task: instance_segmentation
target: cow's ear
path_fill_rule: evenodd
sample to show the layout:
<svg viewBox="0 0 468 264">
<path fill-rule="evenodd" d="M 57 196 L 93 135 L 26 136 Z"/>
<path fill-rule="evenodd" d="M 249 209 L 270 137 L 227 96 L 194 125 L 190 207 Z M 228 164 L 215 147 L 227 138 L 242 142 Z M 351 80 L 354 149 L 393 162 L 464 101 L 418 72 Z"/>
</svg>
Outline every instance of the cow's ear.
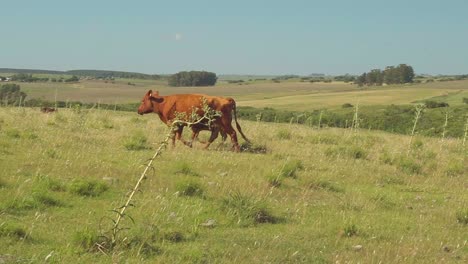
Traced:
<svg viewBox="0 0 468 264">
<path fill-rule="evenodd" d="M 151 97 L 153 92 L 151 91 L 153 90 L 149 90 L 146 95 L 149 97 Z"/>
<path fill-rule="evenodd" d="M 160 97 L 156 97 L 152 96 L 151 98 L 150 96 L 150 100 L 151 100 L 158 103 L 162 103 L 164 100 L 164 98 Z"/>
</svg>

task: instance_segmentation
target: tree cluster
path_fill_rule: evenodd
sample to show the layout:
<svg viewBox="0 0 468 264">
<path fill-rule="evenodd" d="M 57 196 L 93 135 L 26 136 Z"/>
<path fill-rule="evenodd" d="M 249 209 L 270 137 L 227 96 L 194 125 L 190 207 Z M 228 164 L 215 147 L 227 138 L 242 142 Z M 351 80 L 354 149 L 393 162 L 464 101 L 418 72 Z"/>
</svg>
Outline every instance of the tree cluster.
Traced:
<svg viewBox="0 0 468 264">
<path fill-rule="evenodd" d="M 344 74 L 346 75 L 342 75 L 336 76 L 335 75 L 334 80 L 338 81 L 349 82 L 354 82 L 356 79 L 356 77 L 348 74 Z"/>
<path fill-rule="evenodd" d="M 73 75 L 73 76 L 64 80 L 64 82 L 78 82 L 79 80 L 79 78 L 77 76 Z"/>
<path fill-rule="evenodd" d="M 12 75 L 11 78 L 12 81 L 25 82 L 45 82 L 49 81 L 49 78 L 46 77 L 42 78 L 38 77 L 34 77 L 32 74 L 22 73 L 17 73 L 19 74 Z"/>
<path fill-rule="evenodd" d="M 217 80 L 216 74 L 212 72 L 200 71 L 183 71 L 178 73 L 171 75 L 168 80 L 168 84 L 175 87 L 182 86 L 214 86 Z"/>
<path fill-rule="evenodd" d="M 415 76 L 413 68 L 410 66 L 405 64 L 401 64 L 397 66 L 390 66 L 386 67 L 383 71 L 379 69 L 374 69 L 369 72 L 363 74 L 356 78 L 355 83 L 361 86 L 366 85 L 370 86 L 371 85 L 375 85 L 379 86 L 384 83 L 389 84 L 397 84 L 412 83 Z"/>
<path fill-rule="evenodd" d="M 449 107 L 449 104 L 445 102 L 438 102 L 430 100 L 424 102 L 426 107 L 429 108 L 434 108 Z"/>
<path fill-rule="evenodd" d="M 5 84 L 0 87 L 0 97 L 1 103 L 12 104 L 16 104 L 20 102 L 21 101 L 23 102 L 27 95 L 23 92 L 20 90 L 20 86 L 17 84 Z"/>
<path fill-rule="evenodd" d="M 156 80 L 161 78 L 161 76 L 157 75 L 153 75 L 140 73 L 130 72 L 115 71 L 97 70 L 69 70 L 71 71 L 66 71 L 65 74 L 69 74 L 73 75 L 82 76 L 93 77 L 99 79 L 111 79 L 118 78 L 139 79 L 152 80 Z"/>
</svg>

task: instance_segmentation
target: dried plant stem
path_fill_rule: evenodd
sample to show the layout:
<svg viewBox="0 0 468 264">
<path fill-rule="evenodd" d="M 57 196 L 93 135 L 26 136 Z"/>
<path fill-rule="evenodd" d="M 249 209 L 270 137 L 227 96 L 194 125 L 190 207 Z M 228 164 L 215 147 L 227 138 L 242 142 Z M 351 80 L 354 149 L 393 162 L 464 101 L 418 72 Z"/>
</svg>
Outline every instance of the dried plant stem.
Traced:
<svg viewBox="0 0 468 264">
<path fill-rule="evenodd" d="M 465 146 L 466 139 L 468 135 L 468 114 L 467 116 L 464 129 L 464 134 L 462 146 Z"/>
<path fill-rule="evenodd" d="M 129 207 L 133 197 L 138 190 L 142 182 L 145 178 L 147 173 L 156 157 L 160 155 L 162 151 L 167 145 L 168 140 L 171 138 L 172 134 L 172 128 L 171 130 L 167 135 L 164 141 L 162 142 L 157 150 L 149 161 L 140 177 L 135 186 L 131 192 L 124 206 L 121 207 L 120 211 L 117 212 L 117 218 L 114 222 L 114 225 L 112 229 L 112 245 L 113 247 L 116 243 L 117 236 L 119 229 L 119 225 L 122 219 L 125 214 L 126 209 Z"/>
<path fill-rule="evenodd" d="M 320 112 L 318 124 L 318 129 L 322 128 L 321 127 L 321 124 L 323 112 L 323 110 L 321 111 Z"/>
<path fill-rule="evenodd" d="M 449 113 L 448 109 L 446 109 L 445 114 L 445 121 L 443 127 L 442 138 L 442 142 L 445 138 L 447 125 L 448 125 L 448 121 Z"/>
<path fill-rule="evenodd" d="M 419 104 L 415 106 L 415 114 L 413 126 L 412 130 L 409 144 L 408 149 L 408 153 L 407 153 L 408 155 L 411 149 L 411 146 L 416 129 L 418 121 L 420 118 L 422 113 L 425 108 L 425 105 L 423 104 Z"/>
<path fill-rule="evenodd" d="M 360 123 L 359 125 L 359 118 L 358 114 L 359 110 L 359 104 L 356 104 L 353 118 L 352 127 L 353 131 L 356 132 L 359 127 Z"/>
</svg>

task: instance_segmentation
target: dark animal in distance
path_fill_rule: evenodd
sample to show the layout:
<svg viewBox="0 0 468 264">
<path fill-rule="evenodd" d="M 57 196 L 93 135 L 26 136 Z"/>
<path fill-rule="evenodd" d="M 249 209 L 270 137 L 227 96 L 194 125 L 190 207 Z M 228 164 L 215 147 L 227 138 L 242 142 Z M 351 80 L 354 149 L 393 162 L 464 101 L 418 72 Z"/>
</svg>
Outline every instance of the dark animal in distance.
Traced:
<svg viewBox="0 0 468 264">
<path fill-rule="evenodd" d="M 41 110 L 41 112 L 45 113 L 49 113 L 56 112 L 57 110 L 56 108 L 48 107 L 42 107 Z"/>
<path fill-rule="evenodd" d="M 160 117 L 161 121 L 170 126 L 175 119 L 177 113 L 184 113 L 189 117 L 196 108 L 196 114 L 201 117 L 204 115 L 203 106 L 203 101 L 213 110 L 221 112 L 221 117 L 215 117 L 210 127 L 208 126 L 207 121 L 191 126 L 192 132 L 192 137 L 190 142 L 183 141 L 182 134 L 184 125 L 178 126 L 175 132 L 175 137 L 171 140 L 174 146 L 176 139 L 191 147 L 194 140 L 202 130 L 211 130 L 211 135 L 208 141 L 205 145 L 206 149 L 218 136 L 220 132 L 224 140 L 229 134 L 233 146 L 233 150 L 239 152 L 240 148 L 237 138 L 237 133 L 231 125 L 233 114 L 237 129 L 246 142 L 250 142 L 243 133 L 237 119 L 235 99 L 197 94 L 179 94 L 164 96 L 160 96 L 158 92 L 153 93 L 150 89 L 144 96 L 137 112 L 141 115 L 149 113 L 156 113 Z"/>
</svg>

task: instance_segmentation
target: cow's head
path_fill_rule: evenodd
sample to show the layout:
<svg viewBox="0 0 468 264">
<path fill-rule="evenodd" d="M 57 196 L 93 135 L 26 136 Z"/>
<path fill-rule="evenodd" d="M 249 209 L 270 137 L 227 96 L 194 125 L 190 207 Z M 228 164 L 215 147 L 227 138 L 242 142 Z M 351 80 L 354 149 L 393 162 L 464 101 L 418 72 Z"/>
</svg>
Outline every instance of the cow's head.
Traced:
<svg viewBox="0 0 468 264">
<path fill-rule="evenodd" d="M 153 112 L 157 112 L 159 103 L 163 102 L 163 98 L 158 96 L 160 95 L 159 94 L 157 90 L 154 94 L 151 89 L 149 90 L 142 99 L 141 104 L 138 109 L 138 114 L 142 115 L 145 114 Z"/>
</svg>

